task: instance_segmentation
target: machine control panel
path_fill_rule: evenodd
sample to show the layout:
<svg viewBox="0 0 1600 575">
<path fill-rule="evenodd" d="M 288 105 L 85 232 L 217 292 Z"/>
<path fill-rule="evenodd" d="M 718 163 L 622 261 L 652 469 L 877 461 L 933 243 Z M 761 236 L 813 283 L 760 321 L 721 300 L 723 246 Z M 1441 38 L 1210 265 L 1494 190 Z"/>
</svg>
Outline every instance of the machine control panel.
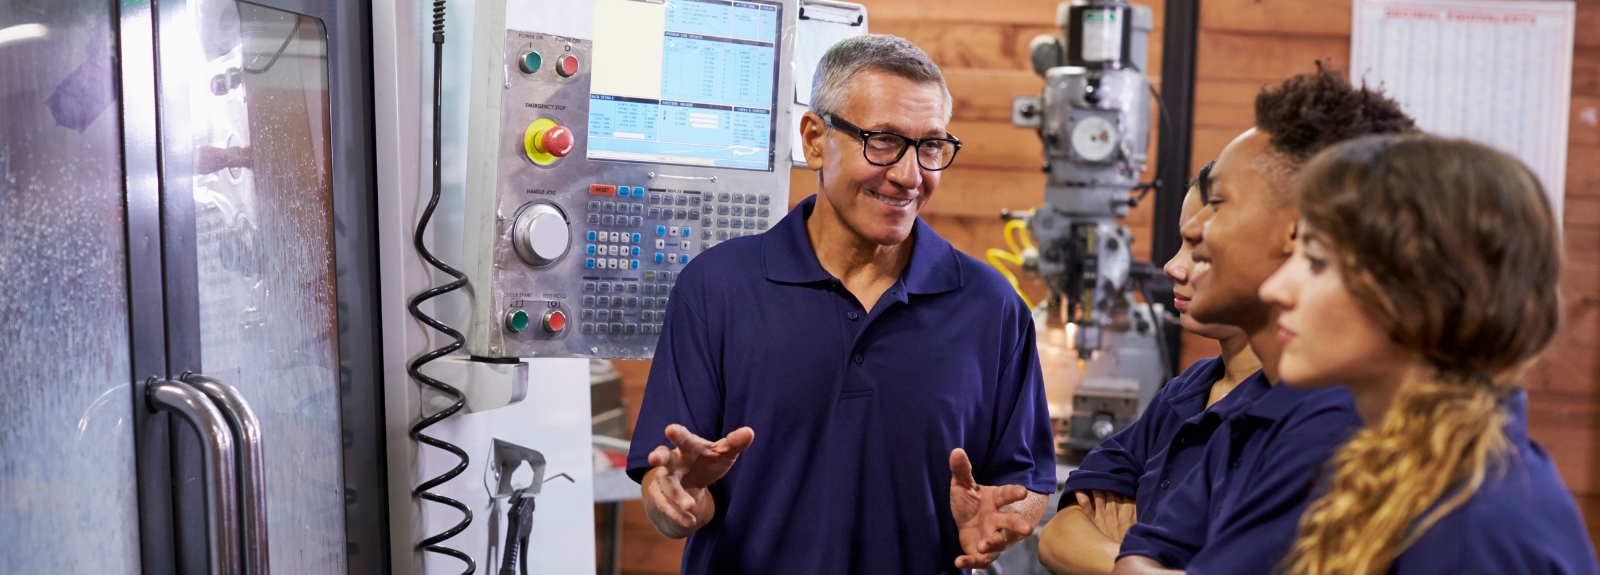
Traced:
<svg viewBox="0 0 1600 575">
<path fill-rule="evenodd" d="M 593 9 L 592 30 L 586 35 L 542 32 L 540 20 L 522 21 L 518 15 L 559 3 L 570 14 L 571 0 L 506 0 L 506 26 L 492 31 L 494 43 L 480 36 L 475 43 L 475 73 L 487 80 L 474 82 L 468 146 L 468 176 L 463 245 L 473 300 L 467 333 L 469 354 L 485 357 L 652 357 L 677 277 L 685 266 L 721 243 L 768 230 L 787 211 L 789 96 L 793 90 L 791 67 L 782 60 L 793 46 L 794 0 L 655 2 L 643 0 L 582 0 L 577 9 Z"/>
</svg>

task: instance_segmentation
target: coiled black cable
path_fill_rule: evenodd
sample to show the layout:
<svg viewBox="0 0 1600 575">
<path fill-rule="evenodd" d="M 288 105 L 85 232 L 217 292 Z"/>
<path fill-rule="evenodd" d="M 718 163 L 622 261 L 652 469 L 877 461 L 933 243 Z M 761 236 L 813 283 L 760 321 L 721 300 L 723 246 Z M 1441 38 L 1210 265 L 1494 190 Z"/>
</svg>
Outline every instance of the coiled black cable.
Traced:
<svg viewBox="0 0 1600 575">
<path fill-rule="evenodd" d="M 427 552 L 442 554 L 457 558 L 467 565 L 462 575 L 472 575 L 476 569 L 475 561 L 464 552 L 442 545 L 447 540 L 463 532 L 472 522 L 472 511 L 460 501 L 434 493 L 430 490 L 455 478 L 464 472 L 468 465 L 468 454 L 458 446 L 421 433 L 426 429 L 461 411 L 465 406 L 464 394 L 456 388 L 422 373 L 420 367 L 463 348 L 465 338 L 460 332 L 422 312 L 419 307 L 423 302 L 461 288 L 468 283 L 465 274 L 447 265 L 433 255 L 424 245 L 424 233 L 441 197 L 442 106 L 442 69 L 444 34 L 444 0 L 435 0 L 433 4 L 434 22 L 433 28 L 434 58 L 432 185 L 430 200 L 416 227 L 413 240 L 415 249 L 427 263 L 453 277 L 454 281 L 428 289 L 411 299 L 408 308 L 412 316 L 432 328 L 452 338 L 451 343 L 423 354 L 409 365 L 408 374 L 422 384 L 455 398 L 455 402 L 445 409 L 424 418 L 410 429 L 412 440 L 453 453 L 460 461 L 453 469 L 423 482 L 414 489 L 412 496 L 456 508 L 464 516 L 457 524 L 442 532 L 424 539 L 416 546 Z"/>
</svg>

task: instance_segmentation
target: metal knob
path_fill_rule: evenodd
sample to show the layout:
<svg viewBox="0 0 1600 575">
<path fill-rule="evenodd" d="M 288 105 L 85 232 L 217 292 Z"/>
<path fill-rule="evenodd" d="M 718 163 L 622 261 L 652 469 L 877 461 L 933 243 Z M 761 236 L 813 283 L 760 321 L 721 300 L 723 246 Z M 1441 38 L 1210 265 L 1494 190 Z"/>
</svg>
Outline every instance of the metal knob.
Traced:
<svg viewBox="0 0 1600 575">
<path fill-rule="evenodd" d="M 564 215 L 552 205 L 543 203 L 534 203 L 526 206 L 519 212 L 514 225 L 514 245 L 519 257 L 531 266 L 547 266 L 564 256 L 570 246 L 570 227 Z"/>
</svg>

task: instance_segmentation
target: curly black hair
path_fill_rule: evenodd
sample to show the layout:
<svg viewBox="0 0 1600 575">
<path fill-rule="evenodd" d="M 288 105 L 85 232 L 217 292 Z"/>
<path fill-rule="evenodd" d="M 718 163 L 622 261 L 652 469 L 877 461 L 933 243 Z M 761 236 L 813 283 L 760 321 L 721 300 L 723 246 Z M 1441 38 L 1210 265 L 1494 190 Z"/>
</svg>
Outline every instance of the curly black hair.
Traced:
<svg viewBox="0 0 1600 575">
<path fill-rule="evenodd" d="M 1386 97 L 1378 90 L 1354 86 L 1338 71 L 1318 60 L 1316 73 L 1296 75 L 1277 87 L 1264 89 L 1257 95 L 1255 102 L 1256 128 L 1270 134 L 1271 147 L 1298 166 L 1318 152 L 1335 144 L 1367 135 L 1417 132 L 1413 120 L 1403 112 L 1398 103 Z"/>
</svg>

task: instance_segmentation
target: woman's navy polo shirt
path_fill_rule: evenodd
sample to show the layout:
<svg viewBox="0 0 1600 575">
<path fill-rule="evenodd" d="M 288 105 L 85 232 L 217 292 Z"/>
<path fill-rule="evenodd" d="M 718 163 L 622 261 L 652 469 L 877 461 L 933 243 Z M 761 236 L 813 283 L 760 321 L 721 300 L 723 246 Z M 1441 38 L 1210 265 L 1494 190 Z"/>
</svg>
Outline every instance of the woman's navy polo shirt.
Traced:
<svg viewBox="0 0 1600 575">
<path fill-rule="evenodd" d="M 1549 455 L 1527 436 L 1526 392 L 1520 391 L 1505 402 L 1509 417 L 1504 431 L 1511 447 L 1507 458 L 1488 474 L 1483 485 L 1464 505 L 1447 514 L 1398 557 L 1389 572 L 1400 574 L 1461 574 L 1600 575 L 1593 545 L 1574 501 Z"/>
<path fill-rule="evenodd" d="M 1064 492 L 1102 490 L 1133 498 L 1137 504 L 1138 521 L 1144 522 L 1152 519 L 1175 483 L 1179 482 L 1202 460 L 1205 445 L 1220 422 L 1219 418 L 1203 418 L 1212 386 L 1226 374 L 1221 358 L 1200 359 L 1157 392 L 1146 410 L 1133 424 L 1104 441 L 1087 454 L 1077 470 L 1073 471 L 1065 483 Z M 1261 371 L 1256 371 L 1209 410 L 1223 412 L 1252 402 L 1272 387 Z M 1065 496 L 1060 499 L 1060 508 L 1076 503 L 1075 497 Z"/>
<path fill-rule="evenodd" d="M 1186 570 L 1189 575 L 1214 573 L 1271 574 L 1285 556 L 1294 538 L 1300 516 L 1310 500 L 1326 460 L 1362 425 L 1349 393 L 1343 386 L 1309 390 L 1278 384 L 1250 404 L 1224 414 L 1208 412 L 1202 416 L 1221 420 L 1207 444 L 1201 462 L 1179 483 L 1152 521 L 1137 523 L 1126 533 L 1119 556 L 1136 555 L 1151 557 L 1169 568 Z"/>
<path fill-rule="evenodd" d="M 670 301 L 628 458 L 628 473 L 638 481 L 649 469 L 647 454 L 666 441 L 662 431 L 673 422 L 713 441 L 742 426 L 754 428 L 755 440 L 724 478 L 711 486 L 717 512 L 709 524 L 689 537 L 682 562 L 682 573 L 959 573 L 953 563 L 961 552 L 949 506 L 949 455 L 957 447 L 966 449 L 981 485 L 1018 484 L 1041 494 L 1054 491 L 1054 451 L 1030 312 L 995 270 L 954 249 L 919 218 L 915 224 L 912 255 L 898 282 L 869 311 L 818 263 L 805 228 L 815 197 L 803 201 L 769 232 L 719 244 L 684 268 Z"/>
</svg>

